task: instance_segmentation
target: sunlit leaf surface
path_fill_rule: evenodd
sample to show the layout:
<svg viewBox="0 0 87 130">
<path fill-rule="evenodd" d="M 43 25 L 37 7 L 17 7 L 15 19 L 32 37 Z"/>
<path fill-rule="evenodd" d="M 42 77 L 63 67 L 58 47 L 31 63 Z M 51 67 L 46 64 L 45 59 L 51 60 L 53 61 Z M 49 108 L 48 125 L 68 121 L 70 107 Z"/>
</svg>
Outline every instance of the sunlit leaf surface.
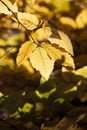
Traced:
<svg viewBox="0 0 87 130">
<path fill-rule="evenodd" d="M 55 60 L 60 60 L 62 65 L 67 66 L 74 68 L 74 63 L 73 59 L 69 53 L 68 55 L 68 53 L 61 50 L 52 46 L 51 44 L 46 43 L 42 43 L 42 45 L 41 46 L 46 50 L 48 54 L 51 58 L 52 60 L 57 61 Z"/>
<path fill-rule="evenodd" d="M 0 3 L 0 13 L 5 13 L 3 14 L 11 15 L 13 13 L 10 11 L 17 12 L 18 11 L 17 4 L 15 2 L 12 6 L 12 3 L 8 0 L 1 0 Z M 3 3 L 4 3 L 4 4 L 3 5 Z M 9 9 L 10 9 L 10 10 L 9 11 Z"/>
<path fill-rule="evenodd" d="M 34 15 L 29 13 L 25 13 L 24 11 L 24 13 L 20 12 L 18 12 L 18 19 L 23 25 L 24 26 L 29 30 L 33 30 L 33 29 L 37 28 L 37 27 L 39 23 L 39 22 L 38 18 Z"/>
<path fill-rule="evenodd" d="M 49 76 L 51 73 L 53 69 L 54 63 L 55 62 L 51 60 L 48 56 L 45 50 L 46 49 L 44 49 L 40 47 L 36 48 L 34 52 L 30 55 L 30 61 L 32 65 L 36 70 L 40 71 L 41 75 L 47 79 L 49 78 Z"/>
<path fill-rule="evenodd" d="M 29 57 L 36 47 L 36 44 L 32 43 L 34 42 L 28 41 L 24 43 L 21 47 L 17 56 L 17 57 L 16 61 L 18 66 L 20 66 L 28 57 L 29 59 Z"/>
</svg>

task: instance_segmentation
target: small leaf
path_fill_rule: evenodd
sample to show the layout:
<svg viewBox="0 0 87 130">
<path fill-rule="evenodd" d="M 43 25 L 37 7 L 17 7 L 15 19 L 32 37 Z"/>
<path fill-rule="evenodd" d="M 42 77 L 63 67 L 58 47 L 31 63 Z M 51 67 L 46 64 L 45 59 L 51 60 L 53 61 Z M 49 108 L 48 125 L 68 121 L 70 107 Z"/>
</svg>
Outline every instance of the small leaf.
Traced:
<svg viewBox="0 0 87 130">
<path fill-rule="evenodd" d="M 4 14 L 11 15 L 12 13 L 11 11 L 16 12 L 18 11 L 18 8 L 16 2 L 12 5 L 12 3 L 9 0 L 2 0 L 0 1 L 0 13 L 4 13 Z M 10 10 L 9 9 L 10 9 Z M 11 11 L 10 10 L 11 10 Z"/>
<path fill-rule="evenodd" d="M 38 18 L 34 15 L 29 13 L 25 13 L 24 11 L 24 13 L 20 12 L 18 12 L 18 20 L 29 30 L 33 30 L 38 27 L 39 23 L 39 22 Z"/>
<path fill-rule="evenodd" d="M 36 70 L 40 71 L 40 74 L 47 79 L 49 78 L 49 76 L 51 73 L 53 69 L 54 63 L 55 62 L 51 60 L 48 56 L 46 52 L 43 48 L 39 47 L 37 48 L 36 48 L 32 54 L 30 56 L 30 61 L 32 65 Z"/>
<path fill-rule="evenodd" d="M 16 64 L 17 62 L 18 68 L 28 57 L 29 59 L 29 57 L 36 47 L 36 44 L 32 43 L 34 42 L 28 41 L 24 43 L 19 50 L 19 52 L 16 59 Z"/>
<path fill-rule="evenodd" d="M 57 12 L 69 12 L 70 10 L 70 0 L 50 0 L 51 3 L 54 7 L 54 11 Z"/>
<path fill-rule="evenodd" d="M 43 27 L 45 28 L 40 28 L 36 31 L 33 33 L 33 35 L 37 40 L 38 41 L 42 41 L 47 40 L 50 36 L 52 32 L 51 31 L 50 27 Z"/>
<path fill-rule="evenodd" d="M 65 16 L 62 17 L 59 19 L 62 24 L 72 27 L 74 29 L 78 28 L 77 27 L 75 20 L 70 17 L 63 17 Z"/>
</svg>

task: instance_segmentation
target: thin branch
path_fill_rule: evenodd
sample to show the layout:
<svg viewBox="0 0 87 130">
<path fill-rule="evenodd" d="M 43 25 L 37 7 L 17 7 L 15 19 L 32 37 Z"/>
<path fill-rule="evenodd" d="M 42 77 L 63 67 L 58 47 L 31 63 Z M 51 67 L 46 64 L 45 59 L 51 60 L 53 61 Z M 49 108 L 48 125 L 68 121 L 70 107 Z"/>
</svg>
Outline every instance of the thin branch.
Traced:
<svg viewBox="0 0 87 130">
<path fill-rule="evenodd" d="M 34 39 L 31 34 L 31 30 L 27 29 L 19 20 L 14 12 L 1 0 L 0 0 L 2 4 L 6 6 L 8 10 L 12 13 L 18 22 L 18 26 L 19 24 L 27 30 L 30 36 L 34 43 L 36 43 Z"/>
<path fill-rule="evenodd" d="M 20 45 L 9 45 L 1 46 L 0 44 L 0 48 L 1 48 L 5 49 L 10 47 L 11 48 L 16 47 L 20 47 Z"/>
<path fill-rule="evenodd" d="M 4 53 L 4 54 L 0 56 L 0 58 L 2 58 L 7 54 L 8 54 L 10 50 L 14 49 L 14 47 L 9 49 Z"/>
</svg>

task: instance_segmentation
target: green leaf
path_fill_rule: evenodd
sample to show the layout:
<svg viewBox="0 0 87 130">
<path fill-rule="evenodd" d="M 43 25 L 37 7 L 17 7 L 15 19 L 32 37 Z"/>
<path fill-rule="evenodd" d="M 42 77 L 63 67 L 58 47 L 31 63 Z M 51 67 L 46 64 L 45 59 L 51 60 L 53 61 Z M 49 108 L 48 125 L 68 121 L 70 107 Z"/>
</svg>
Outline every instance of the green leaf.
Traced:
<svg viewBox="0 0 87 130">
<path fill-rule="evenodd" d="M 32 54 L 30 56 L 30 61 L 33 67 L 40 72 L 41 75 L 47 79 L 48 79 L 53 69 L 54 63 L 54 61 L 49 58 L 45 50 L 46 49 L 44 49 L 40 47 L 36 48 Z"/>
</svg>

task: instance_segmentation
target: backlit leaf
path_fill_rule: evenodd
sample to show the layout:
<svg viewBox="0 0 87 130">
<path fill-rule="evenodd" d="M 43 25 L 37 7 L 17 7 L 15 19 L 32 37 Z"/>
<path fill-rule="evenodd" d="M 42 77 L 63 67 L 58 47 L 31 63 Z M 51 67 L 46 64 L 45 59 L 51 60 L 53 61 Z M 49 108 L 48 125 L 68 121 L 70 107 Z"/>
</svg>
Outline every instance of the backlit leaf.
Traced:
<svg viewBox="0 0 87 130">
<path fill-rule="evenodd" d="M 29 57 L 36 47 L 36 44 L 32 43 L 34 42 L 28 41 L 24 43 L 19 50 L 19 52 L 17 56 L 16 60 L 18 67 L 28 58 L 29 58 Z"/>
<path fill-rule="evenodd" d="M 66 34 L 61 31 L 58 31 L 58 34 L 55 33 L 54 36 L 55 34 L 55 38 L 51 36 L 51 37 L 47 39 L 52 43 L 58 44 L 59 46 L 60 47 L 64 49 L 69 53 L 72 55 L 73 55 L 73 48 L 71 42 L 69 38 Z M 61 39 L 57 38 L 58 36 L 57 35 L 59 34 Z"/>
<path fill-rule="evenodd" d="M 85 66 L 77 70 L 75 74 L 81 76 L 85 78 L 87 78 L 87 66 Z"/>
<path fill-rule="evenodd" d="M 51 60 L 48 56 L 46 52 L 43 48 L 39 47 L 37 48 L 36 48 L 32 54 L 30 56 L 30 61 L 32 65 L 36 70 L 40 71 L 40 74 L 47 79 L 48 79 L 53 69 L 54 63 L 55 62 Z"/>
<path fill-rule="evenodd" d="M 50 0 L 52 5 L 55 7 L 54 11 L 57 12 L 69 12 L 70 8 L 70 0 Z"/>
<path fill-rule="evenodd" d="M 45 27 L 43 28 L 39 28 L 33 35 L 38 41 L 42 41 L 46 40 L 50 37 L 51 33 L 52 33 L 50 28 L 49 27 Z"/>
<path fill-rule="evenodd" d="M 65 66 L 66 66 L 70 67 L 74 69 L 75 67 L 74 61 L 72 57 L 69 53 L 65 52 L 62 52 L 62 57 L 64 61 L 62 64 Z"/>
<path fill-rule="evenodd" d="M 5 13 L 3 14 L 11 15 L 13 13 L 10 11 L 17 12 L 18 10 L 16 2 L 12 5 L 12 3 L 8 0 L 0 0 L 0 13 Z"/>
<path fill-rule="evenodd" d="M 41 45 L 47 52 L 49 56 L 50 56 L 52 60 L 56 61 L 57 60 L 61 60 L 61 64 L 65 66 L 68 66 L 74 68 L 74 61 L 71 55 L 64 51 L 59 48 L 59 49 L 52 46 L 51 44 L 47 43 L 42 43 Z"/>
<path fill-rule="evenodd" d="M 42 43 L 41 45 L 47 52 L 51 59 L 55 61 L 59 59 L 61 59 L 61 54 L 62 52 L 51 45 L 52 44 L 46 43 Z"/>
<path fill-rule="evenodd" d="M 39 26 L 39 21 L 37 17 L 34 15 L 29 13 L 25 13 L 24 11 L 24 13 L 18 12 L 18 19 L 23 25 L 24 26 L 29 30 L 35 30 L 33 29 L 37 28 L 38 24 Z"/>
<path fill-rule="evenodd" d="M 87 9 L 85 9 L 81 11 L 78 15 L 76 19 L 77 28 L 81 29 L 85 27 L 87 24 Z"/>
<path fill-rule="evenodd" d="M 60 48 L 62 48 L 66 51 L 72 55 L 73 55 L 73 48 L 71 42 L 69 38 L 66 34 L 61 31 L 59 31 L 56 29 L 52 28 L 52 29 L 49 27 L 46 27 L 38 29 L 35 33 L 35 36 L 38 41 L 42 41 L 47 40 L 51 43 L 53 44 L 57 44 Z"/>
<path fill-rule="evenodd" d="M 62 24 L 72 27 L 74 29 L 78 28 L 77 27 L 75 20 L 70 17 L 63 17 L 65 16 L 62 17 L 59 19 Z"/>
</svg>

